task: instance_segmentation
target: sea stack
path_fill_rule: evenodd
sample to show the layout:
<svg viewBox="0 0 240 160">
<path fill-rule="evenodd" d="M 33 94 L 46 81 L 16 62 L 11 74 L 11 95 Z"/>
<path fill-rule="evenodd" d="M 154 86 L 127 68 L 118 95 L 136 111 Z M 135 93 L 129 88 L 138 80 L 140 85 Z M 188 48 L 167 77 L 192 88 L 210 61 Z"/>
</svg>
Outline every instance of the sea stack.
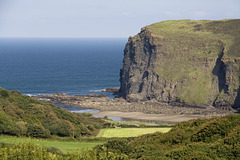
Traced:
<svg viewBox="0 0 240 160">
<path fill-rule="evenodd" d="M 153 24 L 142 28 L 140 33 L 128 39 L 124 52 L 123 66 L 120 72 L 120 80 L 121 86 L 119 95 L 130 101 L 138 101 L 155 100 L 160 102 L 164 102 L 176 104 L 199 105 L 210 105 L 215 107 L 224 108 L 232 107 L 236 109 L 240 108 L 240 19 L 233 19 L 229 20 L 212 21 L 208 20 L 195 21 L 191 20 L 171 20 Z"/>
</svg>

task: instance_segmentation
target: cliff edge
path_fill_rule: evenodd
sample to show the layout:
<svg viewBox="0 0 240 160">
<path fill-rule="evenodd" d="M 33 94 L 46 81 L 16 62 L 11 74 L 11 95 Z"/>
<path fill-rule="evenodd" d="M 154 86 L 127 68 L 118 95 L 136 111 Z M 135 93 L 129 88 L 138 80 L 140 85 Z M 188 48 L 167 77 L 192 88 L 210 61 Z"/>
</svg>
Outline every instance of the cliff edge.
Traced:
<svg viewBox="0 0 240 160">
<path fill-rule="evenodd" d="M 173 104 L 202 105 L 211 105 L 217 107 L 225 108 L 232 107 L 236 109 L 240 108 L 240 19 L 213 21 L 205 20 L 200 21 L 186 20 L 176 20 L 165 21 L 147 26 L 141 29 L 141 32 L 133 37 L 129 37 L 124 52 L 123 66 L 120 72 L 120 81 L 121 85 L 119 95 L 130 101 L 135 101 L 156 100 L 160 102 L 165 102 Z"/>
</svg>

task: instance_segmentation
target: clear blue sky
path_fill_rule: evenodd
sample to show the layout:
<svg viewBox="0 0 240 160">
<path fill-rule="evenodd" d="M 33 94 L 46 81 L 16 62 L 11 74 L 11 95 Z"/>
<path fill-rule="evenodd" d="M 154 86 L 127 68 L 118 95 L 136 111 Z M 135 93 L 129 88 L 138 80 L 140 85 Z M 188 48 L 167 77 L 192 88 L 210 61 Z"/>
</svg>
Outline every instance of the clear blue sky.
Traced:
<svg viewBox="0 0 240 160">
<path fill-rule="evenodd" d="M 126 37 L 134 35 L 138 33 L 142 27 L 160 21 L 174 19 L 192 19 L 197 20 L 201 19 L 220 20 L 218 19 L 240 18 L 240 0 L 0 0 L 0 37 Z"/>
</svg>

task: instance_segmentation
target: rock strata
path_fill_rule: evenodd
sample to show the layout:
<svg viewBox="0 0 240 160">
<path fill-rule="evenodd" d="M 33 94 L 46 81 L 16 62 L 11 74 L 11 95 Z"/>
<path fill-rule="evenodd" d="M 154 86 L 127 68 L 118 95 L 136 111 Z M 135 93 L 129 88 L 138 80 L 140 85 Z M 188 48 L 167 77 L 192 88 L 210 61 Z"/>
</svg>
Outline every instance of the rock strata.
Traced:
<svg viewBox="0 0 240 160">
<path fill-rule="evenodd" d="M 129 38 L 124 51 L 124 55 L 123 66 L 120 72 L 120 79 L 121 85 L 119 95 L 130 102 L 154 100 L 160 102 L 180 105 L 205 106 L 213 106 L 217 108 L 233 108 L 237 109 L 240 108 L 240 30 L 240 20 L 204 21 L 178 20 L 180 21 L 166 21 L 158 23 L 142 28 L 141 32 L 135 36 Z"/>
</svg>

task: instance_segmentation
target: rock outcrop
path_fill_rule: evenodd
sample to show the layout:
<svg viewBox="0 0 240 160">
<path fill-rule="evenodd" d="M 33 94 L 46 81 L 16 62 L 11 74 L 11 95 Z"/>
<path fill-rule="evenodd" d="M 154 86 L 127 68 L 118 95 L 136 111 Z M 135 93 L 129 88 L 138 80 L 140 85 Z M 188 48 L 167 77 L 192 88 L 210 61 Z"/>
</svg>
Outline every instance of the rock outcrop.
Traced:
<svg viewBox="0 0 240 160">
<path fill-rule="evenodd" d="M 154 99 L 160 102 L 165 102 L 173 104 L 199 105 L 202 106 L 212 106 L 220 108 L 225 108 L 232 107 L 236 109 L 240 108 L 240 20 L 234 20 L 210 21 L 195 21 L 189 20 L 167 21 L 158 23 L 142 28 L 141 32 L 134 37 L 130 37 L 124 51 L 124 55 L 123 66 L 120 72 L 120 78 L 121 86 L 119 95 L 130 101 L 144 101 Z"/>
<path fill-rule="evenodd" d="M 125 99 L 121 98 L 110 99 L 106 96 L 102 94 L 100 95 L 95 95 L 93 94 L 84 96 L 76 95 L 71 95 L 61 94 L 57 94 L 47 95 L 42 95 L 34 96 L 33 98 L 43 101 L 53 103 L 60 103 L 70 105 L 69 108 L 72 105 L 76 107 L 96 109 L 102 111 L 109 111 L 132 112 L 136 112 L 148 114 L 152 114 L 173 115 L 179 115 L 192 116 L 195 118 L 203 117 L 207 118 L 226 115 L 234 113 L 234 110 L 230 108 L 226 109 L 221 109 L 210 106 L 201 107 L 189 106 L 172 106 L 166 103 L 158 102 L 154 100 L 137 102 L 127 102 Z"/>
</svg>

